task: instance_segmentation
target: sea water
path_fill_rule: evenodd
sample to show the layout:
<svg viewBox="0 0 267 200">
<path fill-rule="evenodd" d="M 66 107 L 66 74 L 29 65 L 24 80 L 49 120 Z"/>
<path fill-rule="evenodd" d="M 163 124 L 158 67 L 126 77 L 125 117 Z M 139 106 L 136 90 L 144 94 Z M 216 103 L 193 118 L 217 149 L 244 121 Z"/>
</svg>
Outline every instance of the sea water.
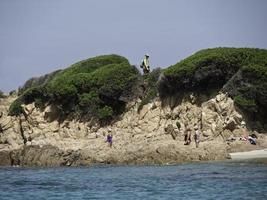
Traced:
<svg viewBox="0 0 267 200">
<path fill-rule="evenodd" d="M 267 168 L 266 164 L 242 162 L 223 162 L 221 163 L 200 163 L 186 164 L 171 166 L 102 166 L 84 167 L 40 168 L 0 168 L 0 199 L 3 200 L 33 200 L 52 199 L 65 200 L 72 199 L 76 200 L 85 199 L 121 199 L 125 200 L 136 199 L 187 199 L 210 199 L 214 200 L 223 199 L 267 199 Z"/>
</svg>

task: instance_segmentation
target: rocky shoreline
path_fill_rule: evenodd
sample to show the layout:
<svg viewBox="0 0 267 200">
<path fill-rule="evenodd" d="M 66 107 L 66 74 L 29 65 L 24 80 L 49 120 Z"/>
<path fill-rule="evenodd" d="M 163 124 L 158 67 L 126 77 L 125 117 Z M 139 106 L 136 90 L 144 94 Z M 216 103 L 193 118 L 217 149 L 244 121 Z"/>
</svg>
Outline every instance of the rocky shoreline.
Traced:
<svg viewBox="0 0 267 200">
<path fill-rule="evenodd" d="M 196 161 L 222 160 L 229 159 L 229 153 L 234 152 L 244 151 L 267 148 L 267 136 L 263 133 L 252 132 L 258 136 L 257 145 L 252 145 L 245 141 L 226 141 L 230 137 L 241 137 L 250 132 L 247 128 L 241 126 L 241 122 L 245 120 L 241 113 L 236 110 L 232 99 L 224 94 L 220 93 L 198 105 L 193 94 L 181 101 L 178 105 L 174 97 L 166 100 L 168 106 L 163 106 L 161 101 L 157 98 L 151 103 L 144 106 L 141 111 L 138 111 L 138 106 L 139 100 L 128 105 L 128 111 L 123 114 L 120 119 L 108 126 L 104 127 L 88 122 L 83 122 L 72 120 L 66 120 L 61 123 L 55 119 L 56 111 L 52 106 L 48 106 L 42 111 L 36 108 L 34 104 L 23 105 L 24 115 L 16 117 L 7 116 L 9 106 L 16 96 L 10 96 L 0 100 L 1 117 L 0 120 L 1 129 L 0 138 L 0 166 L 83 166 L 95 164 L 173 164 Z M 201 142 L 199 148 L 196 148 L 194 142 L 189 145 L 184 145 L 184 136 L 185 122 L 192 126 L 199 122 L 202 128 Z M 111 149 L 105 141 L 108 130 L 112 131 L 114 144 Z M 179 121 L 181 127 L 179 130 L 175 124 Z"/>
<path fill-rule="evenodd" d="M 229 152 L 247 150 L 251 150 L 260 149 L 260 146 L 251 148 L 248 144 L 243 144 L 239 143 L 239 148 L 233 148 L 225 149 L 225 143 L 217 142 L 211 146 L 211 142 L 203 142 L 202 147 L 198 149 L 185 149 L 177 148 L 178 144 L 169 144 L 165 146 L 154 149 L 142 149 L 137 152 L 127 150 L 125 151 L 120 151 L 116 149 L 107 149 L 106 156 L 95 154 L 86 149 L 80 150 L 70 150 L 64 151 L 54 146 L 46 145 L 48 146 L 26 146 L 20 149 L 11 151 L 5 150 L 0 150 L 0 166 L 36 166 L 40 167 L 71 166 L 89 166 L 95 164 L 142 165 L 161 165 L 178 164 L 187 162 L 206 161 L 221 161 L 230 159 Z"/>
</svg>

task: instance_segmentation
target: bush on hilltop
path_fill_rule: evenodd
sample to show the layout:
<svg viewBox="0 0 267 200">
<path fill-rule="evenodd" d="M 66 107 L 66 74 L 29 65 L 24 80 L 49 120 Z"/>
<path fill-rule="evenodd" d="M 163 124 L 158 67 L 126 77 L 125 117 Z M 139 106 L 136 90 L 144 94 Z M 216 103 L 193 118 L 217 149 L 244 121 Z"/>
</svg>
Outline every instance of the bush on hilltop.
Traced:
<svg viewBox="0 0 267 200">
<path fill-rule="evenodd" d="M 120 114 L 124 109 L 126 102 L 120 99 L 122 96 L 131 92 L 133 86 L 140 75 L 138 71 L 135 67 L 131 66 L 126 58 L 116 55 L 106 55 L 92 58 L 79 62 L 66 69 L 59 72 L 50 80 L 44 84 L 26 89 L 22 94 L 19 99 L 12 104 L 10 108 L 10 115 L 18 115 L 20 110 L 19 105 L 23 103 L 28 104 L 34 102 L 42 105 L 45 103 L 57 105 L 60 110 L 62 115 L 67 115 L 71 113 L 78 113 L 81 117 L 86 115 L 92 117 L 103 120 L 111 119 L 115 115 Z"/>
</svg>

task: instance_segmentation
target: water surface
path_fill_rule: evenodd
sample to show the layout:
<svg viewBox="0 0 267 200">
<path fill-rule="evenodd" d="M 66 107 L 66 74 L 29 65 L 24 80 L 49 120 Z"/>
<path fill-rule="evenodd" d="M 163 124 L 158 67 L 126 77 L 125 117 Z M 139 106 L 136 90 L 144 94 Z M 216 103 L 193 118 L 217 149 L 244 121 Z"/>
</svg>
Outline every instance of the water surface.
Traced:
<svg viewBox="0 0 267 200">
<path fill-rule="evenodd" d="M 84 199 L 121 199 L 125 200 L 136 199 L 199 199 L 267 199 L 267 166 L 263 164 L 258 163 L 238 162 L 226 162 L 222 163 L 201 163 L 187 164 L 172 166 L 101 166 L 74 168 L 0 168 L 0 200 L 10 200 L 53 199 L 63 200 L 73 199 L 77 200 Z"/>
</svg>

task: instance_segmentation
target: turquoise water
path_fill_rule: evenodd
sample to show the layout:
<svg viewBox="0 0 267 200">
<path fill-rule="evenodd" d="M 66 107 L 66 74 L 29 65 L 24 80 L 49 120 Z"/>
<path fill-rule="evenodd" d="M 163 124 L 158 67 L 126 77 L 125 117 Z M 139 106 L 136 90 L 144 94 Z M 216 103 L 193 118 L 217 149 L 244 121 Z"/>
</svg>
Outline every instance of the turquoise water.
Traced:
<svg viewBox="0 0 267 200">
<path fill-rule="evenodd" d="M 172 166 L 101 166 L 74 168 L 0 168 L 0 199 L 5 200 L 9 199 L 16 200 L 25 200 L 60 199 L 64 200 L 73 199 L 77 200 L 84 199 L 121 199 L 125 200 L 136 199 L 199 199 L 267 199 L 267 166 L 262 164 L 238 163 L 229 163 L 207 163 L 187 164 Z"/>
</svg>

